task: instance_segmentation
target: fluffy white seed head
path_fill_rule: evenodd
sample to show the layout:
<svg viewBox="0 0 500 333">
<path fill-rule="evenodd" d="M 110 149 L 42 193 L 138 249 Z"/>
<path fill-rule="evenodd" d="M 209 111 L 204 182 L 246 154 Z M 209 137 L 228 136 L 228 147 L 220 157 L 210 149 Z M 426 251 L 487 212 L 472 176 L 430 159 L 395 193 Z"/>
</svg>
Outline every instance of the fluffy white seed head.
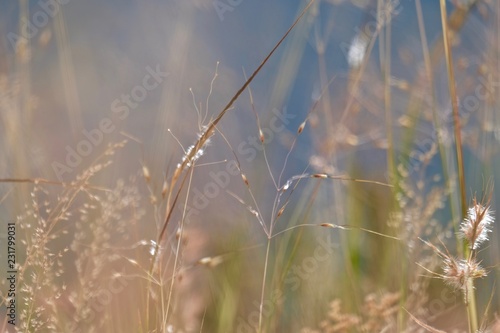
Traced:
<svg viewBox="0 0 500 333">
<path fill-rule="evenodd" d="M 466 239 L 471 250 L 476 250 L 484 242 L 488 240 L 488 233 L 491 232 L 491 225 L 493 224 L 494 220 L 493 214 L 491 210 L 488 206 L 484 206 L 479 203 L 474 203 L 474 205 L 468 209 L 466 217 L 461 224 L 459 233 L 462 238 Z"/>
</svg>

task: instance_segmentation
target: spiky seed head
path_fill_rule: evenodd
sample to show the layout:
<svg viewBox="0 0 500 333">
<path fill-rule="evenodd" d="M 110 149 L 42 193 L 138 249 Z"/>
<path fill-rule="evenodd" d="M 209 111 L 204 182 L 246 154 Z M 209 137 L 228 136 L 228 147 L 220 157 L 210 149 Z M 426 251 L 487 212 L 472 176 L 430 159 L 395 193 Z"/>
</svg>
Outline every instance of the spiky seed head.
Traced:
<svg viewBox="0 0 500 333">
<path fill-rule="evenodd" d="M 465 291 L 467 287 L 467 283 L 469 279 L 475 279 L 485 277 L 487 274 L 486 270 L 482 268 L 478 262 L 474 259 L 464 260 L 466 259 L 457 259 L 452 257 L 448 257 L 444 260 L 444 264 L 443 268 L 444 272 L 443 278 L 446 283 L 455 288 Z"/>
<path fill-rule="evenodd" d="M 474 200 L 473 206 L 468 209 L 467 214 L 460 226 L 459 234 L 462 238 L 466 239 L 471 250 L 476 250 L 484 242 L 488 240 L 488 233 L 491 232 L 491 226 L 494 222 L 494 218 L 491 210 L 488 206 L 484 206 Z"/>
</svg>

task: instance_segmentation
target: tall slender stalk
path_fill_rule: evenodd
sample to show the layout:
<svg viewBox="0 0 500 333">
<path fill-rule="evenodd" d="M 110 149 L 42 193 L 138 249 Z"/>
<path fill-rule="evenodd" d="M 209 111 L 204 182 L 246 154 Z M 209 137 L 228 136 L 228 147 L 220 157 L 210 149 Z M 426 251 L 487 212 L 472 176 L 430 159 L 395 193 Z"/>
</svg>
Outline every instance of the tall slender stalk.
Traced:
<svg viewBox="0 0 500 333">
<path fill-rule="evenodd" d="M 448 31 L 448 27 L 445 0 L 440 0 L 441 10 L 441 17 L 443 33 L 443 41 L 448 78 L 452 110 L 453 114 L 454 126 L 455 143 L 457 162 L 460 192 L 462 219 L 465 215 L 467 207 L 465 185 L 465 181 L 462 146 L 461 131 L 460 117 L 458 109 L 458 98 L 456 90 L 452 56 L 450 46 L 450 35 Z"/>
<path fill-rule="evenodd" d="M 454 124 L 455 143 L 460 193 L 462 219 L 466 216 L 467 205 L 466 198 L 465 181 L 463 155 L 462 146 L 461 131 L 460 116 L 458 110 L 458 98 L 456 90 L 452 55 L 450 45 L 450 36 L 448 30 L 446 4 L 445 0 L 440 0 L 441 16 L 443 35 L 443 43 L 448 76 L 448 82 L 450 93 Z M 468 279 L 467 284 L 466 303 L 469 325 L 469 330 L 471 333 L 478 331 L 477 308 L 476 310 L 475 296 L 472 279 Z M 467 249 L 465 254 L 467 257 Z"/>
<path fill-rule="evenodd" d="M 263 306 L 265 294 L 265 290 L 267 274 L 267 270 L 268 266 L 270 249 L 271 241 L 271 236 L 268 236 L 267 246 L 265 260 L 264 271 L 262 281 L 261 297 L 260 301 L 259 312 L 259 318 L 258 333 L 262 333 L 263 315 Z"/>
<path fill-rule="evenodd" d="M 392 113 L 391 81 L 391 38 L 392 32 L 390 18 L 385 25 L 385 48 L 384 81 L 385 85 L 384 94 L 384 98 L 386 122 L 387 140 L 388 147 L 387 150 L 387 161 L 388 173 L 390 177 L 389 182 L 390 184 L 395 186 L 394 180 L 395 169 L 394 146 L 393 138 L 392 121 L 393 120 Z"/>
</svg>

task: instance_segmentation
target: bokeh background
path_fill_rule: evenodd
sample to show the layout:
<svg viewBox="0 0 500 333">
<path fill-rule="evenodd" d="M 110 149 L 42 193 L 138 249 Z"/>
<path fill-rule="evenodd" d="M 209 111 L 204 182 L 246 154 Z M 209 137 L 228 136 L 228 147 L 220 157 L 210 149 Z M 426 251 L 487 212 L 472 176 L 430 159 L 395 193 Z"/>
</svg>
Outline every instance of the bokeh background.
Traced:
<svg viewBox="0 0 500 333">
<path fill-rule="evenodd" d="M 259 65 L 305 7 L 307 1 L 214 1 L 210 0 L 170 1 L 21 0 L 0 2 L 0 179 L 0 212 L 3 222 L 18 221 L 17 259 L 25 269 L 19 284 L 19 330 L 37 332 L 95 331 L 106 332 L 256 332 L 261 301 L 269 301 L 269 310 L 263 314 L 263 332 L 307 332 L 306 327 L 322 332 L 395 331 L 417 332 L 422 329 L 407 313 L 441 329 L 467 330 L 467 317 L 461 294 L 430 273 L 441 273 L 439 257 L 418 238 L 428 239 L 458 255 L 454 227 L 461 219 L 449 85 L 443 49 L 439 1 L 317 0 L 249 86 L 246 90 L 219 124 L 217 132 L 196 165 L 190 183 L 184 187 L 162 244 L 162 269 L 149 285 L 150 248 L 162 228 L 168 204 L 163 193 L 186 150 Z M 497 1 L 456 1 L 447 1 L 461 117 L 467 200 L 492 193 L 491 208 L 496 211 L 499 203 L 494 185 L 499 175 L 499 5 Z M 498 289 L 499 230 L 495 225 L 489 241 L 479 255 L 490 273 L 477 284 L 478 314 L 484 315 L 484 325 L 493 326 L 500 304 Z M 277 218 L 278 189 L 292 176 L 320 173 L 392 184 L 393 188 L 373 183 L 305 178 L 293 183 L 293 194 L 282 196 L 278 208 L 287 203 L 282 215 Z M 104 119 L 114 126 L 108 133 L 102 133 L 73 166 L 68 166 L 68 151 L 82 149 L 88 133 L 96 133 Z M 147 90 L 140 88 L 151 71 L 161 72 L 159 85 Z M 248 179 L 250 192 L 240 176 L 226 172 L 235 160 Z M 318 227 L 322 222 L 354 227 L 349 231 Z M 124 101 L 135 91 L 146 91 L 143 98 Z M 259 140 L 259 128 L 268 130 L 264 145 Z M 328 252 L 328 259 L 317 259 L 318 247 Z M 269 243 L 265 231 L 272 223 L 274 236 Z M 119 293 L 109 292 L 112 283 L 120 283 Z M 80 188 L 68 184 L 84 179 L 86 185 Z M 1 319 L 2 331 L 15 332 Z M 297 129 L 307 119 L 304 131 L 298 137 Z M 302 224 L 316 225 L 281 232 Z M 4 245 L 6 228 L 0 231 Z M 351 319 L 356 324 L 340 326 Z M 6 318 L 3 305 L 0 318 Z"/>
</svg>

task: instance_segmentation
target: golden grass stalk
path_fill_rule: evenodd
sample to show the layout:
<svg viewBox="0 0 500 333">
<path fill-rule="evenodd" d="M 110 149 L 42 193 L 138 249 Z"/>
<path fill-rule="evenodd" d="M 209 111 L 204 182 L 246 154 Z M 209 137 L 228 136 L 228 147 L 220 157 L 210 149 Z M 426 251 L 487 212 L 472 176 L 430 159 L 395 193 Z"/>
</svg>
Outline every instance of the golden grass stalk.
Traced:
<svg viewBox="0 0 500 333">
<path fill-rule="evenodd" d="M 467 203 L 466 198 L 465 179 L 464 168 L 461 133 L 461 125 L 458 107 L 458 98 L 456 90 L 452 54 L 450 46 L 450 35 L 448 29 L 447 13 L 445 0 L 440 0 L 441 16 L 443 35 L 443 43 L 448 76 L 448 82 L 450 93 L 454 124 L 455 145 L 458 171 L 460 197 L 461 201 L 461 205 L 462 219 L 466 216 Z M 467 279 L 468 288 L 466 304 L 469 323 L 469 332 L 475 332 L 478 330 L 478 320 L 473 283 L 473 279 Z"/>
<path fill-rule="evenodd" d="M 460 185 L 460 193 L 462 217 L 464 217 L 466 212 L 467 203 L 466 199 L 465 180 L 463 160 L 462 142 L 461 135 L 461 126 L 460 117 L 458 109 L 458 98 L 456 90 L 454 70 L 453 65 L 452 52 L 450 46 L 450 40 L 451 36 L 448 30 L 448 26 L 446 6 L 445 0 L 440 0 L 441 12 L 441 17 L 443 33 L 443 41 L 448 77 L 448 82 L 450 94 L 453 115 L 455 142 L 459 181 Z"/>
</svg>

